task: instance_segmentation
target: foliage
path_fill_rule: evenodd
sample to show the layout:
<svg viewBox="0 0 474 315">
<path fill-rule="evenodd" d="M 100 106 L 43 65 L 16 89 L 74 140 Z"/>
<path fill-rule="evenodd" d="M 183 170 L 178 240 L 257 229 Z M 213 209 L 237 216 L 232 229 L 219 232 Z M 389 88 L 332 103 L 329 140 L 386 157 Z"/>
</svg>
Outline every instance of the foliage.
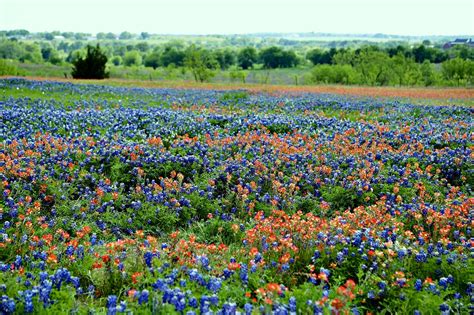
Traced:
<svg viewBox="0 0 474 315">
<path fill-rule="evenodd" d="M 185 52 L 175 47 L 169 46 L 167 46 L 161 55 L 161 65 L 165 67 L 169 66 L 170 64 L 174 64 L 174 65 L 179 67 L 184 65 L 186 54 Z"/>
<path fill-rule="evenodd" d="M 318 65 L 313 68 L 310 79 L 312 83 L 338 84 L 355 84 L 359 82 L 358 74 L 351 65 Z"/>
<path fill-rule="evenodd" d="M 187 49 L 186 53 L 185 62 L 186 67 L 190 69 L 194 77 L 196 82 L 202 82 L 207 81 L 215 75 L 214 70 L 218 68 L 219 65 L 213 54 L 209 51 L 204 49 L 197 48 L 194 46 L 192 46 Z"/>
<path fill-rule="evenodd" d="M 111 61 L 115 66 L 118 66 L 122 64 L 122 62 L 123 62 L 121 57 L 119 56 L 114 56 Z"/>
<path fill-rule="evenodd" d="M 269 69 L 278 68 L 287 68 L 296 66 L 298 62 L 296 55 L 293 51 L 287 51 L 277 46 L 273 46 L 268 48 L 264 49 L 260 52 L 260 58 L 265 68 L 271 68 Z"/>
<path fill-rule="evenodd" d="M 245 47 L 239 51 L 237 59 L 238 59 L 238 64 L 241 68 L 245 70 L 253 67 L 253 66 L 258 60 L 258 55 L 256 49 L 253 47 Z"/>
<path fill-rule="evenodd" d="M 13 64 L 7 60 L 1 59 L 0 60 L 0 76 L 12 75 L 15 76 L 19 75 L 23 75 L 23 73 Z"/>
<path fill-rule="evenodd" d="M 446 80 L 455 82 L 458 86 L 462 84 L 472 84 L 474 76 L 474 61 L 470 60 L 464 60 L 458 57 L 453 59 L 446 61 L 442 64 L 442 72 L 443 76 Z"/>
<path fill-rule="evenodd" d="M 313 49 L 306 53 L 306 59 L 310 61 L 315 65 L 324 64 L 329 64 L 333 63 L 333 58 L 337 51 L 335 48 L 331 48 L 330 50 L 326 51 L 324 51 L 320 49 Z M 340 53 L 342 52 L 337 52 Z"/>
<path fill-rule="evenodd" d="M 215 58 L 219 64 L 220 69 L 222 70 L 226 70 L 230 67 L 236 63 L 236 57 L 234 53 L 234 52 L 229 49 L 224 49 L 226 50 L 218 50 L 214 51 L 214 54 Z"/>
<path fill-rule="evenodd" d="M 108 72 L 106 72 L 106 68 L 107 58 L 101 50 L 99 44 L 95 47 L 91 46 L 87 46 L 87 52 L 85 58 L 81 57 L 74 61 L 73 64 L 72 76 L 76 79 L 103 79 L 108 77 Z"/>
<path fill-rule="evenodd" d="M 153 52 L 145 57 L 144 61 L 144 65 L 147 67 L 151 67 L 154 69 L 158 68 L 160 66 L 161 60 L 161 55 L 157 52 Z"/>
<path fill-rule="evenodd" d="M 142 57 L 139 51 L 135 50 L 133 50 L 125 53 L 125 55 L 123 59 L 123 64 L 126 66 L 140 66 L 142 63 Z"/>
</svg>

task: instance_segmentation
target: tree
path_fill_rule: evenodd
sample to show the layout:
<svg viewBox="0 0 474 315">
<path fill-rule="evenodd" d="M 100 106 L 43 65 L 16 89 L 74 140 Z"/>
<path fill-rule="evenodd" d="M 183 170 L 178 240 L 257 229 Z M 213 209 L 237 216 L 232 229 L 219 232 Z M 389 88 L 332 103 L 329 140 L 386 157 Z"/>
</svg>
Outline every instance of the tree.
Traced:
<svg viewBox="0 0 474 315">
<path fill-rule="evenodd" d="M 115 34 L 110 32 L 105 35 L 105 39 L 114 40 L 118 39 L 117 38 Z"/>
<path fill-rule="evenodd" d="M 114 56 L 111 61 L 112 61 L 112 63 L 116 66 L 118 66 L 122 64 L 122 60 L 121 56 Z"/>
<path fill-rule="evenodd" d="M 400 86 L 405 85 L 415 85 L 421 80 L 422 76 L 418 66 L 413 59 L 405 57 L 402 53 L 398 53 L 398 54 L 391 58 L 392 62 L 392 71 L 396 78 L 398 82 L 397 82 Z"/>
<path fill-rule="evenodd" d="M 230 70 L 229 76 L 232 82 L 236 81 L 234 80 L 238 80 L 240 81 L 244 84 L 246 83 L 247 71 L 243 70 L 232 70 L 231 72 Z"/>
<path fill-rule="evenodd" d="M 24 55 L 25 51 L 23 47 L 18 41 L 14 40 L 2 40 L 4 41 L 0 41 L 0 59 L 15 59 L 19 56 Z"/>
<path fill-rule="evenodd" d="M 221 70 L 225 70 L 229 68 L 231 65 L 235 64 L 235 56 L 233 52 L 228 49 L 224 50 L 218 50 L 214 51 L 214 54 L 215 58 L 219 64 Z"/>
<path fill-rule="evenodd" d="M 78 49 L 78 50 L 71 51 L 68 56 L 67 55 L 66 61 L 73 64 L 80 58 L 84 57 L 85 53 L 83 50 Z"/>
<path fill-rule="evenodd" d="M 42 57 L 44 60 L 45 61 L 49 61 L 49 59 L 52 53 L 53 49 L 50 45 L 49 47 L 43 47 L 41 50 Z"/>
<path fill-rule="evenodd" d="M 76 79 L 103 79 L 108 77 L 109 73 L 105 71 L 107 61 L 107 57 L 101 50 L 99 44 L 95 47 L 88 45 L 87 48 L 87 52 L 85 58 L 79 57 L 73 64 L 72 76 Z"/>
<path fill-rule="evenodd" d="M 151 35 L 147 32 L 141 32 L 140 37 L 145 40 L 149 38 L 150 36 Z"/>
<path fill-rule="evenodd" d="M 123 59 L 123 62 L 125 66 L 138 66 L 142 64 L 142 58 L 139 52 L 135 50 L 133 50 L 126 53 Z"/>
<path fill-rule="evenodd" d="M 106 39 L 106 33 L 102 32 L 100 32 L 96 34 L 96 38 L 97 40 L 101 40 Z"/>
<path fill-rule="evenodd" d="M 185 64 L 191 71 L 194 77 L 197 82 L 202 82 L 207 81 L 215 75 L 214 71 L 220 66 L 212 53 L 207 50 L 201 48 L 197 48 L 193 45 L 188 48 L 186 52 Z"/>
<path fill-rule="evenodd" d="M 148 43 L 146 42 L 139 42 L 141 43 L 137 43 L 135 46 L 136 49 L 142 52 L 147 52 L 150 48 Z"/>
<path fill-rule="evenodd" d="M 165 67 L 167 67 L 171 64 L 175 64 L 174 65 L 179 67 L 184 65 L 184 61 L 186 54 L 183 50 L 179 50 L 175 47 L 167 46 L 161 55 L 161 61 L 160 59 L 161 64 Z"/>
<path fill-rule="evenodd" d="M 458 45 L 454 47 L 450 50 L 454 52 L 455 56 L 464 59 L 468 59 L 473 60 L 474 58 L 474 49 L 464 45 Z"/>
<path fill-rule="evenodd" d="M 338 51 L 334 48 L 332 48 L 328 51 L 323 51 L 320 49 L 314 49 L 309 51 L 306 55 L 306 59 L 312 61 L 313 65 L 324 64 L 329 64 L 333 63 L 333 57 Z"/>
<path fill-rule="evenodd" d="M 158 68 L 160 66 L 160 62 L 161 56 L 159 53 L 160 52 L 155 51 L 145 57 L 144 63 L 145 67 L 151 67 L 154 69 Z"/>
<path fill-rule="evenodd" d="M 12 64 L 6 60 L 0 59 L 0 76 L 7 75 L 23 75 L 23 73 L 13 64 Z"/>
<path fill-rule="evenodd" d="M 421 64 L 420 69 L 421 74 L 424 85 L 427 86 L 435 85 L 438 81 L 437 74 L 435 71 L 434 66 L 427 60 L 426 60 Z"/>
<path fill-rule="evenodd" d="M 239 51 L 237 59 L 238 59 L 238 64 L 241 68 L 245 70 L 253 67 L 253 65 L 257 62 L 258 58 L 257 52 L 255 48 L 251 47 L 246 47 Z"/>
<path fill-rule="evenodd" d="M 458 57 L 453 59 L 446 61 L 442 63 L 442 73 L 444 78 L 449 81 L 454 82 L 459 86 L 462 83 L 471 83 L 473 79 L 474 73 L 474 62 L 470 60 L 464 60 Z"/>
<path fill-rule="evenodd" d="M 125 40 L 132 39 L 133 35 L 129 32 L 123 31 L 125 32 L 120 33 L 119 38 L 121 40 Z"/>
<path fill-rule="evenodd" d="M 353 66 L 355 65 L 356 57 L 355 52 L 352 50 L 345 50 L 341 49 L 333 56 L 332 57 L 332 63 L 338 65 L 349 65 Z"/>
<path fill-rule="evenodd" d="M 328 65 L 324 64 L 315 66 L 312 70 L 310 80 L 315 83 L 338 84 L 354 84 L 358 83 L 358 75 L 351 65 Z"/>
<path fill-rule="evenodd" d="M 261 51 L 260 53 L 260 57 L 263 63 L 265 68 L 287 68 L 295 66 L 299 62 L 294 51 L 286 51 L 281 48 L 276 46 L 272 46 Z"/>
<path fill-rule="evenodd" d="M 34 63 L 41 63 L 42 61 L 42 56 L 41 51 L 39 46 L 35 44 L 30 44 L 26 43 L 24 46 L 25 51 L 24 54 L 18 59 L 22 62 L 28 61 Z"/>
<path fill-rule="evenodd" d="M 45 39 L 50 41 L 54 39 L 54 35 L 51 33 L 45 33 L 44 36 Z"/>
<path fill-rule="evenodd" d="M 53 50 L 50 55 L 48 61 L 49 62 L 52 64 L 57 65 L 61 64 L 63 61 L 63 60 L 57 50 L 53 49 Z"/>
<path fill-rule="evenodd" d="M 370 85 L 387 85 L 390 81 L 392 75 L 393 75 L 390 63 L 390 59 L 386 53 L 381 51 L 377 51 L 370 47 L 366 47 L 358 51 L 355 62 L 355 68 L 361 74 L 362 83 Z"/>
</svg>

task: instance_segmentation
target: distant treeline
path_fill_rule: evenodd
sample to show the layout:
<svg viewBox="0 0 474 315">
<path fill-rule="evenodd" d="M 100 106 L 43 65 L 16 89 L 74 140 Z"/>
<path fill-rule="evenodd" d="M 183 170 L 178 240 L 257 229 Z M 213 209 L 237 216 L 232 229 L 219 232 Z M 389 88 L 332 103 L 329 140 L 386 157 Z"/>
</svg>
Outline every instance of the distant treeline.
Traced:
<svg viewBox="0 0 474 315">
<path fill-rule="evenodd" d="M 146 32 L 140 35 L 143 40 L 137 41 L 112 40 L 112 34 L 100 34 L 96 37 L 105 37 L 100 47 L 108 59 L 109 67 L 119 66 L 128 67 L 150 67 L 154 69 L 163 67 L 190 69 L 197 81 L 208 81 L 216 72 L 230 70 L 235 77 L 245 77 L 245 71 L 252 69 L 300 68 L 309 70 L 306 76 L 306 82 L 311 83 L 379 85 L 469 85 L 473 83 L 473 67 L 474 49 L 466 45 L 457 45 L 449 50 L 433 46 L 428 42 L 412 46 L 404 45 L 389 47 L 374 45 L 357 48 L 337 48 L 325 49 L 309 47 L 303 51 L 289 49 L 277 45 L 259 48 L 251 46 L 239 48 L 230 47 L 220 48 L 209 48 L 178 41 L 174 41 L 162 44 L 153 44 L 147 40 Z M 85 54 L 87 41 L 77 40 L 80 33 L 62 34 L 65 39 L 68 34 L 68 40 L 40 40 L 36 41 L 8 38 L 14 36 L 20 37 L 28 34 L 17 30 L 15 34 L 0 33 L 0 58 L 35 64 L 50 63 L 55 65 L 70 64 Z M 119 35 L 123 40 L 130 39 L 132 34 L 125 32 Z M 200 69 L 204 76 L 196 75 L 196 68 Z"/>
</svg>

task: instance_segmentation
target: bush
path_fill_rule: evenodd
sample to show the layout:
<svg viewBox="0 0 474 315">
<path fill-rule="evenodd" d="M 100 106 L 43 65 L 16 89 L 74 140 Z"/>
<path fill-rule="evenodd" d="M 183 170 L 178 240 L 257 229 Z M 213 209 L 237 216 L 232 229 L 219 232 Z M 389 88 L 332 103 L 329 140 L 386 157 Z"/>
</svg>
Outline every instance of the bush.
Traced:
<svg viewBox="0 0 474 315">
<path fill-rule="evenodd" d="M 118 66 L 122 64 L 122 60 L 121 56 L 114 56 L 112 59 L 112 63 L 116 66 Z"/>
<path fill-rule="evenodd" d="M 252 47 L 246 47 L 239 51 L 238 56 L 238 64 L 241 68 L 245 70 L 250 68 L 253 67 L 254 63 L 256 63 L 258 59 L 258 57 L 256 49 Z"/>
<path fill-rule="evenodd" d="M 9 75 L 24 75 L 15 65 L 11 63 L 6 60 L 0 59 L 0 76 Z"/>
<path fill-rule="evenodd" d="M 158 52 L 154 52 L 150 54 L 145 57 L 144 62 L 145 67 L 151 67 L 154 69 L 158 68 L 160 65 L 160 61 L 161 57 L 159 53 Z"/>
<path fill-rule="evenodd" d="M 442 71 L 443 77 L 451 83 L 455 83 L 458 86 L 462 84 L 471 83 L 474 75 L 474 62 L 470 60 L 464 60 L 460 58 L 455 58 L 450 60 L 449 60 L 442 63 Z"/>
<path fill-rule="evenodd" d="M 312 69 L 310 81 L 314 83 L 339 84 L 354 84 L 358 83 L 358 75 L 351 65 L 317 65 Z"/>
<path fill-rule="evenodd" d="M 126 53 L 123 59 L 123 64 L 126 66 L 138 66 L 142 64 L 142 58 L 139 52 L 135 50 L 134 50 Z"/>
<path fill-rule="evenodd" d="M 186 67 L 190 69 L 194 77 L 196 82 L 201 82 L 208 81 L 215 76 L 215 70 L 220 66 L 215 58 L 215 57 L 210 51 L 203 49 L 198 48 L 191 46 L 187 51 L 186 55 L 185 62 Z"/>
<path fill-rule="evenodd" d="M 274 46 L 264 49 L 260 52 L 260 57 L 265 68 L 269 69 L 278 68 L 288 68 L 296 66 L 298 63 L 298 59 L 294 51 L 289 50 L 289 51 L 284 50 L 277 46 Z"/>
<path fill-rule="evenodd" d="M 99 44 L 95 47 L 88 45 L 87 48 L 87 53 L 85 58 L 79 57 L 76 61 L 72 62 L 74 67 L 72 73 L 73 78 L 78 79 L 103 79 L 108 77 L 109 73 L 105 71 L 107 61 L 107 57 L 101 50 Z"/>
</svg>

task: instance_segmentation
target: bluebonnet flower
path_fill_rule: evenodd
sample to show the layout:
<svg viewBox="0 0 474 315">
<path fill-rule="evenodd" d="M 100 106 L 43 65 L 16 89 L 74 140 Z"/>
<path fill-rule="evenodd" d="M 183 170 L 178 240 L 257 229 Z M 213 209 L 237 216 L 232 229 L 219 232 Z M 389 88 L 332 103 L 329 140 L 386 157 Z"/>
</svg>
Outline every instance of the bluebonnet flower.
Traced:
<svg viewBox="0 0 474 315">
<path fill-rule="evenodd" d="M 149 295 L 149 291 L 145 289 L 143 290 L 142 290 L 140 294 L 138 300 L 139 305 L 144 304 L 148 303 Z"/>
<path fill-rule="evenodd" d="M 114 315 L 112 314 L 116 314 L 116 312 L 117 296 L 113 295 L 111 295 L 107 297 L 106 305 L 107 309 L 107 314 Z"/>
</svg>

